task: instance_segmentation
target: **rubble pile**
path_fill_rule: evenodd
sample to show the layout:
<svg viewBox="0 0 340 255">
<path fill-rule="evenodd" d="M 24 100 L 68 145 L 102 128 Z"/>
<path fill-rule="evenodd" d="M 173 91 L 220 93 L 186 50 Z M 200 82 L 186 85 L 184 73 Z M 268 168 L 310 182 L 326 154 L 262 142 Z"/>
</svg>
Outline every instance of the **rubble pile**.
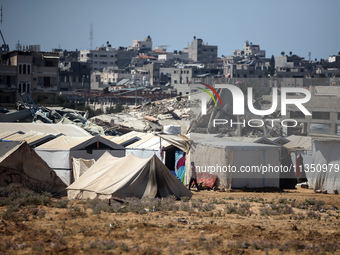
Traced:
<svg viewBox="0 0 340 255">
<path fill-rule="evenodd" d="M 155 132 L 162 131 L 164 126 L 171 125 L 180 125 L 183 133 L 185 133 L 188 126 L 189 126 L 190 108 L 188 97 L 176 97 L 174 98 L 161 100 L 159 101 L 151 102 L 128 109 L 120 113 L 102 115 L 91 118 L 90 121 L 96 124 L 104 127 L 105 133 L 109 133 L 116 130 L 126 129 L 144 132 L 153 131 Z"/>
<path fill-rule="evenodd" d="M 87 112 L 78 112 L 73 110 L 59 109 L 54 109 L 52 110 L 44 107 L 43 110 L 36 112 L 32 122 L 37 123 L 44 123 L 67 124 L 73 124 L 78 126 L 82 128 L 88 132 L 93 135 L 104 135 L 104 129 L 100 126 L 88 121 L 87 117 Z"/>
</svg>

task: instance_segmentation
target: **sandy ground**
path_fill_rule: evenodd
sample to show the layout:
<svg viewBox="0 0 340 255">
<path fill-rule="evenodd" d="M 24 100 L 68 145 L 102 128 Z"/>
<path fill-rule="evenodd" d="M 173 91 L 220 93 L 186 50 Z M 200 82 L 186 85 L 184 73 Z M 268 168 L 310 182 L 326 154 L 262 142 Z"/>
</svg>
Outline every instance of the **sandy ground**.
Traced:
<svg viewBox="0 0 340 255">
<path fill-rule="evenodd" d="M 340 209 L 340 195 L 328 194 L 314 194 L 312 190 L 306 189 L 298 189 L 277 193 L 245 192 L 238 191 L 232 192 L 223 192 L 209 191 L 193 192 L 193 198 L 187 202 L 175 201 L 178 205 L 185 203 L 190 207 L 172 211 L 151 211 L 141 214 L 131 212 L 121 213 L 113 213 L 103 212 L 96 214 L 83 202 L 75 201 L 69 202 L 68 208 L 56 208 L 51 205 L 43 206 L 38 206 L 39 210 L 43 210 L 47 213 L 42 217 L 31 215 L 24 221 L 0 220 L 0 254 L 298 254 L 340 254 Z M 290 205 L 302 203 L 307 200 L 324 201 L 323 205 L 315 211 L 310 208 L 300 209 Z M 283 212 L 278 215 L 272 215 L 270 209 L 272 205 L 283 205 L 293 209 L 291 212 Z M 249 209 L 244 212 L 234 212 L 229 208 L 237 208 L 241 205 Z M 209 205 L 214 208 L 198 209 L 193 204 Z M 4 205 L 0 210 L 1 215 L 7 209 Z M 270 212 L 266 214 L 262 212 L 266 207 Z M 74 210 L 76 206 L 79 210 Z"/>
</svg>

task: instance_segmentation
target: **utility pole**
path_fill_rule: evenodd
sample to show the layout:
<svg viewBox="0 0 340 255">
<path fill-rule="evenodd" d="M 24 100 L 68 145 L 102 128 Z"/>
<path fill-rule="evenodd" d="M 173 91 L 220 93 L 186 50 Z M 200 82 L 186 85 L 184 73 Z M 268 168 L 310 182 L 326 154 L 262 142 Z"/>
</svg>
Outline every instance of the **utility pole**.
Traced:
<svg viewBox="0 0 340 255">
<path fill-rule="evenodd" d="M 134 87 L 135 85 L 135 106 L 137 106 L 137 70 L 135 70 L 135 74 L 132 76 Z"/>
<path fill-rule="evenodd" d="M 92 50 L 93 36 L 93 23 L 91 23 L 90 26 L 90 50 Z"/>
<path fill-rule="evenodd" d="M 0 30 L 0 34 L 3 41 L 3 44 L 0 50 L 2 52 L 9 52 L 9 47 L 6 43 L 3 35 L 1 29 Z M 0 13 L 0 22 L 2 25 L 3 9 L 1 4 Z"/>
</svg>

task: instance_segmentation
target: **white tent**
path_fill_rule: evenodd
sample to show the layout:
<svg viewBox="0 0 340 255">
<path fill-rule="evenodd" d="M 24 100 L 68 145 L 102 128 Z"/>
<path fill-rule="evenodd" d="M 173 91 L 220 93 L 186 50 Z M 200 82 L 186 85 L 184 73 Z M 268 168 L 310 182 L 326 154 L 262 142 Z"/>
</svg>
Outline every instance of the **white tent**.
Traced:
<svg viewBox="0 0 340 255">
<path fill-rule="evenodd" d="M 47 191 L 53 193 L 65 191 L 66 186 L 55 173 L 46 163 L 46 162 L 37 155 L 33 149 L 28 146 L 27 142 L 8 142 L 0 141 L 0 186 L 6 186 L 12 183 L 20 183 L 25 187 L 37 191 Z"/>
<path fill-rule="evenodd" d="M 122 158 L 113 157 L 107 152 L 76 181 L 68 187 L 68 199 L 94 199 L 92 198 L 109 199 L 112 197 L 124 198 L 129 197 L 145 198 L 164 197 L 174 195 L 178 198 L 185 197 L 190 197 L 193 195 L 186 188 L 154 154 L 151 158 L 144 159 L 138 158 L 132 153 Z"/>
<path fill-rule="evenodd" d="M 125 148 L 122 146 L 112 142 L 100 136 L 90 137 L 75 137 L 61 136 L 49 142 L 39 146 L 35 148 L 36 153 L 43 158 L 51 168 L 55 170 L 58 176 L 63 180 L 65 184 L 69 185 L 73 182 L 72 165 L 72 157 L 79 158 L 88 159 L 92 159 L 96 160 L 100 158 L 105 152 L 105 151 L 109 151 L 112 155 L 117 157 L 121 157 L 125 156 Z"/>
<path fill-rule="evenodd" d="M 296 163 L 296 157 L 302 154 L 304 170 L 310 187 L 316 190 L 327 190 L 328 193 L 332 193 L 336 190 L 340 193 L 340 153 L 339 155 L 340 147 L 340 136 L 333 135 L 317 134 L 310 133 L 310 136 L 290 136 L 286 138 L 291 141 L 283 146 L 287 147 L 291 152 L 292 160 L 295 165 Z"/>
<path fill-rule="evenodd" d="M 21 132 L 17 132 L 10 135 L 7 135 L 4 139 L 4 140 L 17 141 L 26 141 L 30 147 L 34 147 L 33 148 L 51 140 L 55 138 L 56 136 L 57 135 L 41 133 L 33 131 L 29 131 L 25 133 Z"/>
<path fill-rule="evenodd" d="M 33 131 L 41 133 L 59 135 L 61 134 L 69 136 L 85 137 L 86 136 L 91 137 L 91 134 L 90 134 L 83 129 L 75 125 L 71 124 L 57 124 L 35 123 L 1 123 L 0 121 L 0 130 L 3 131 L 21 131 L 25 133 L 30 132 L 28 131 Z"/>
<path fill-rule="evenodd" d="M 313 142 L 313 155 L 312 153 L 313 161 L 313 165 L 310 165 L 308 171 L 315 170 L 315 172 L 307 175 L 312 177 L 313 184 L 314 190 L 327 190 L 328 193 L 334 193 L 336 190 L 339 194 L 340 192 L 340 141 L 324 140 L 320 139 Z M 306 167 L 304 171 L 307 171 Z M 313 170 L 312 166 L 315 168 Z"/>
<path fill-rule="evenodd" d="M 199 139 L 193 139 L 190 152 L 190 161 L 195 163 L 197 172 L 207 172 L 218 176 L 218 187 L 223 188 L 251 188 L 276 187 L 280 187 L 280 173 L 279 169 L 280 163 L 280 147 L 276 146 L 253 143 L 248 143 L 235 141 L 224 138 L 216 138 L 202 139 L 206 135 L 198 134 Z M 191 133 L 191 138 L 196 136 Z M 273 171 L 268 171 L 271 166 Z M 190 175 L 190 171 L 187 171 L 187 175 Z M 186 181 L 190 178 L 187 176 Z"/>
</svg>

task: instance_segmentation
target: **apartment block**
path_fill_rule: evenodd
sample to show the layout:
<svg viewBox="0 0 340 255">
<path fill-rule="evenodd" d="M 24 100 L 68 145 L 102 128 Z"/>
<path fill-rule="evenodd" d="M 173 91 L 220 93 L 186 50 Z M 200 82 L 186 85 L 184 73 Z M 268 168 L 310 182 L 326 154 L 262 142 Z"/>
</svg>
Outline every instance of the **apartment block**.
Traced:
<svg viewBox="0 0 340 255">
<path fill-rule="evenodd" d="M 57 53 L 25 51 L 12 51 L 2 55 L 2 65 L 0 66 L 0 70 L 3 76 L 6 80 L 5 84 L 6 84 L 8 88 L 14 89 L 12 98 L 14 98 L 14 102 L 21 100 L 20 94 L 25 92 L 31 95 L 38 94 L 39 92 L 46 93 L 57 93 L 59 90 L 59 75 L 58 66 L 59 56 Z"/>
<path fill-rule="evenodd" d="M 218 48 L 219 47 L 206 44 L 204 44 L 202 39 L 197 39 L 195 36 L 192 42 L 188 47 L 188 53 L 189 61 L 201 63 L 205 64 L 207 66 L 213 66 L 217 64 L 217 60 Z"/>
</svg>

